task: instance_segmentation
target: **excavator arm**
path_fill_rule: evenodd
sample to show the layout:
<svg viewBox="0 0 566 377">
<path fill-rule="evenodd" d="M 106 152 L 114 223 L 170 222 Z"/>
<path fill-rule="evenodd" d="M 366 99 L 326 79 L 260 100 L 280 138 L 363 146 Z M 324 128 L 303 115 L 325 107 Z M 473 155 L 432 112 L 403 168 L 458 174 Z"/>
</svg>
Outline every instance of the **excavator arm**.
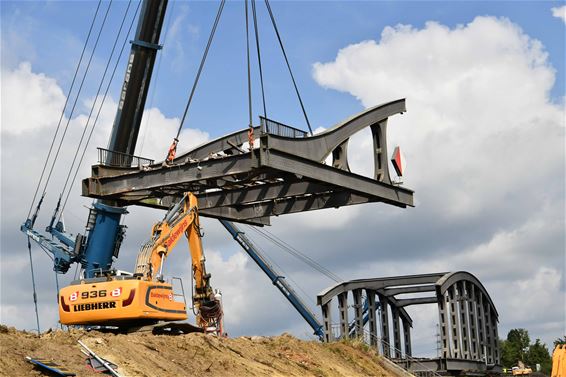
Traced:
<svg viewBox="0 0 566 377">
<path fill-rule="evenodd" d="M 152 228 L 152 237 L 141 249 L 136 262 L 135 274 L 143 280 L 150 281 L 163 281 L 162 271 L 164 261 L 185 233 L 188 240 L 194 281 L 193 303 L 197 317 L 197 324 L 201 327 L 216 327 L 209 322 L 217 320 L 221 315 L 220 303 L 210 285 L 210 275 L 206 272 L 204 255 L 201 238 L 197 202 L 197 198 L 191 193 L 185 193 L 184 197 L 174 206 L 169 210 L 162 221 L 155 224 Z"/>
</svg>

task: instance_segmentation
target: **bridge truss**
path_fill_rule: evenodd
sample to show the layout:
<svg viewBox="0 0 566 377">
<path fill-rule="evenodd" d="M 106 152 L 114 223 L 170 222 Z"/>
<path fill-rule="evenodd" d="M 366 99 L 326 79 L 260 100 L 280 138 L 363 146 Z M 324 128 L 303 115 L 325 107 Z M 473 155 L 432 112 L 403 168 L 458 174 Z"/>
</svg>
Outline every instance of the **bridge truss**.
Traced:
<svg viewBox="0 0 566 377">
<path fill-rule="evenodd" d="M 353 307 L 355 330 L 355 336 L 364 338 L 383 355 L 408 367 L 410 371 L 419 372 L 429 371 L 460 374 L 464 371 L 484 372 L 500 370 L 500 356 L 498 342 L 498 313 L 487 291 L 478 279 L 467 271 L 353 280 L 338 284 L 322 292 L 317 298 L 317 304 L 321 306 L 326 341 L 350 337 L 349 327 L 349 307 Z M 412 357 L 410 330 L 413 326 L 413 322 L 406 309 L 410 305 L 437 304 L 440 334 L 440 354 L 438 358 L 425 359 Z M 333 302 L 338 302 L 338 331 L 336 331 L 332 320 Z M 363 312 L 364 300 L 368 303 L 367 316 Z M 353 297 L 353 305 L 348 304 L 348 297 Z"/>
</svg>

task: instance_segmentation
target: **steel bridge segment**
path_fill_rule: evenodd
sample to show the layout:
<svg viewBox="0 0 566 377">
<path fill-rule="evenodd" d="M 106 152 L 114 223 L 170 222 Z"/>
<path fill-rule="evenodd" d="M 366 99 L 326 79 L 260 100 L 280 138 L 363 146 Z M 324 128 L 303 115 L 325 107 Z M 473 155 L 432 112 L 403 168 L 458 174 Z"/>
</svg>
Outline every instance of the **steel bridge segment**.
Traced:
<svg viewBox="0 0 566 377">
<path fill-rule="evenodd" d="M 414 285 L 434 284 L 443 276 L 447 273 L 433 273 L 431 274 L 426 274 L 390 277 L 367 279 L 357 279 L 340 283 L 321 292 L 317 297 L 317 304 L 320 305 L 328 303 L 333 297 L 340 293 L 360 288 L 377 290 L 380 289 L 385 289 L 384 294 L 389 297 L 395 295 L 386 294 L 387 289 L 394 289 L 388 287 L 398 287 L 411 284 Z M 418 290 L 422 288 L 414 288 Z M 406 293 L 413 293 L 411 292 L 403 292 Z"/>
<path fill-rule="evenodd" d="M 498 335 L 497 329 L 498 315 L 494 305 L 483 285 L 476 277 L 465 271 L 456 272 L 354 280 L 340 283 L 321 292 L 317 297 L 317 304 L 323 308 L 323 318 L 327 327 L 331 326 L 330 319 L 325 317 L 331 310 L 333 299 L 337 296 L 341 298 L 339 304 L 343 311 L 347 304 L 348 293 L 352 291 L 356 299 L 356 293 L 365 290 L 367 295 L 376 294 L 382 306 L 374 316 L 379 323 L 369 327 L 370 339 L 377 338 L 377 328 L 381 328 L 381 351 L 387 357 L 393 357 L 398 361 L 411 365 L 412 370 L 417 371 L 425 364 L 436 365 L 435 370 L 441 370 L 450 372 L 475 371 L 482 375 L 488 369 L 492 371 L 500 370 L 500 356 L 497 343 Z M 412 321 L 404 308 L 410 305 L 431 304 L 437 303 L 438 308 L 441 346 L 442 354 L 440 359 L 432 359 L 412 364 L 410 331 Z M 395 296 L 424 292 L 430 292 L 432 296 L 405 298 L 399 298 Z M 354 321 L 359 322 L 358 313 L 354 310 Z M 372 347 L 377 342 L 371 341 Z M 327 336 L 326 341 L 333 340 Z M 391 330 L 393 339 L 390 340 Z"/>
<path fill-rule="evenodd" d="M 172 165 L 156 164 L 133 167 L 106 166 L 103 162 L 92 167 L 92 177 L 83 180 L 83 196 L 115 200 L 124 205 L 138 205 L 166 209 L 186 191 L 191 191 L 197 196 L 203 216 L 261 225 L 269 224 L 269 217 L 284 214 L 365 203 L 382 202 L 400 207 L 413 206 L 413 191 L 391 183 L 388 170 L 386 131 L 388 117 L 405 111 L 405 100 L 398 100 L 363 111 L 326 131 L 311 137 L 295 138 L 264 132 L 259 135 L 259 147 L 245 153 L 240 146 L 247 141 L 248 130 L 241 130 L 204 144 L 176 158 Z M 356 174 L 349 171 L 345 149 L 351 136 L 365 127 L 370 127 L 374 136 L 374 156 L 376 169 L 373 179 Z M 332 167 L 321 163 L 331 153 L 335 159 Z"/>
<path fill-rule="evenodd" d="M 248 129 L 243 129 L 218 138 L 212 141 L 203 143 L 203 144 L 175 158 L 173 162 L 176 164 L 193 160 L 201 160 L 212 157 L 217 154 L 223 153 L 227 155 L 239 154 L 241 152 L 238 150 L 244 143 L 248 142 Z M 254 133 L 259 131 L 261 127 L 253 127 Z"/>
</svg>

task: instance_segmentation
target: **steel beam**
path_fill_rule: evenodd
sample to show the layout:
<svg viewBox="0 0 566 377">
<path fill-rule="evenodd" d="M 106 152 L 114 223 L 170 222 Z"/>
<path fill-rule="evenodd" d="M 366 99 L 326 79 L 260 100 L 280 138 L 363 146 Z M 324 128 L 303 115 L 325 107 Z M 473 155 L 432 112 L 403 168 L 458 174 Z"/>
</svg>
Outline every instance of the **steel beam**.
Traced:
<svg viewBox="0 0 566 377">
<path fill-rule="evenodd" d="M 400 307 L 405 307 L 410 305 L 431 304 L 437 303 L 437 298 L 435 297 L 418 297 L 420 298 L 404 299 L 398 299 L 397 302 L 397 306 Z"/>
<path fill-rule="evenodd" d="M 381 321 L 381 334 L 383 354 L 385 357 L 390 358 L 391 356 L 390 331 L 389 328 L 389 308 L 388 310 L 389 305 L 388 301 L 386 297 L 381 295 L 378 295 L 380 303 L 381 313 L 380 311 Z"/>
<path fill-rule="evenodd" d="M 471 349 L 471 355 L 473 360 L 479 360 L 479 349 L 480 347 L 478 333 L 478 320 L 477 301 L 475 285 L 471 284 L 471 295 L 469 303 L 469 310 L 470 318 L 469 316 L 470 330 L 470 335 L 472 348 Z"/>
<path fill-rule="evenodd" d="M 245 205 L 227 206 L 211 208 L 207 209 L 203 212 L 210 216 L 219 218 L 226 217 L 241 219 L 251 219 L 259 217 L 278 216 L 286 214 L 311 211 L 320 209 L 335 208 L 342 206 L 372 202 L 366 197 L 351 193 L 339 192 L 327 194 L 312 194 L 307 196 L 292 198 L 285 198 L 274 201 L 261 202 Z"/>
<path fill-rule="evenodd" d="M 252 160 L 249 155 L 235 155 L 216 160 L 208 160 L 200 162 L 192 162 L 124 174 L 119 176 L 99 177 L 88 178 L 83 181 L 83 195 L 94 197 L 117 197 L 121 194 L 142 190 L 162 190 L 172 186 L 183 186 L 182 190 L 200 192 L 202 187 L 210 188 L 206 181 L 216 181 L 222 178 L 246 173 L 257 167 L 256 160 Z M 198 189 L 190 190 L 191 185 Z"/>
<path fill-rule="evenodd" d="M 405 354 L 404 357 L 407 358 L 411 356 L 412 352 L 411 342 L 410 327 L 411 327 L 408 321 L 404 320 L 402 322 L 403 326 L 403 330 Z"/>
<path fill-rule="evenodd" d="M 462 357 L 465 359 L 470 359 L 470 347 L 469 338 L 468 317 L 469 315 L 467 311 L 468 303 L 468 293 L 467 293 L 465 281 L 461 281 L 457 283 L 460 294 L 458 303 L 459 307 L 460 319 L 460 326 L 462 346 Z"/>
<path fill-rule="evenodd" d="M 197 147 L 188 152 L 178 156 L 174 161 L 174 163 L 179 163 L 188 162 L 192 160 L 203 160 L 219 153 L 224 153 L 229 155 L 233 154 L 237 154 L 241 153 L 233 146 L 235 145 L 239 147 L 248 141 L 248 129 L 246 128 L 221 137 Z M 260 127 L 253 127 L 255 135 L 260 129 Z"/>
<path fill-rule="evenodd" d="M 410 286 L 391 288 L 385 288 L 385 292 L 387 295 L 391 295 L 393 296 L 399 294 L 419 293 L 426 292 L 435 292 L 436 290 L 435 285 L 433 284 L 428 284 L 430 285 Z"/>
<path fill-rule="evenodd" d="M 458 312 L 457 299 L 457 292 L 455 286 L 453 286 L 447 289 L 449 301 L 450 325 L 451 330 L 450 332 L 452 355 L 456 358 L 461 358 L 460 349 L 461 349 L 460 345 Z"/>
<path fill-rule="evenodd" d="M 441 340 L 442 352 L 442 357 L 452 357 L 450 339 L 450 330 L 449 321 L 450 317 L 449 308 L 449 298 L 446 292 L 444 294 L 437 292 L 438 307 L 439 317 L 439 323 Z"/>
<path fill-rule="evenodd" d="M 331 302 L 328 303 L 322 306 L 322 314 L 323 318 L 324 334 L 325 342 L 330 342 L 334 340 L 334 337 L 332 329 L 331 306 Z"/>
<path fill-rule="evenodd" d="M 291 154 L 317 162 L 322 162 L 339 146 L 360 130 L 380 123 L 392 116 L 406 111 L 405 102 L 404 98 L 367 109 L 353 116 L 325 131 L 310 137 L 298 139 L 289 138 L 275 135 L 266 135 L 262 136 L 262 144 L 268 148 L 274 150 L 286 151 Z"/>
<path fill-rule="evenodd" d="M 364 332 L 363 334 L 364 321 L 362 295 L 362 289 L 357 289 L 353 291 L 354 302 L 355 314 L 355 331 L 356 337 L 363 338 Z"/>
<path fill-rule="evenodd" d="M 480 290 L 478 293 L 478 328 L 480 348 L 479 349 L 479 358 L 482 360 L 487 361 L 487 347 L 486 332 L 485 313 L 483 293 Z"/>
<path fill-rule="evenodd" d="M 348 314 L 347 295 L 347 291 L 338 295 L 338 303 L 340 319 L 340 337 L 343 339 L 347 339 L 349 336 L 349 325 Z"/>
<path fill-rule="evenodd" d="M 260 163 L 262 167 L 267 167 L 290 173 L 312 180 L 340 187 L 343 189 L 380 198 L 380 201 L 400 207 L 413 206 L 413 191 L 397 186 L 387 184 L 356 174 L 341 170 L 306 159 L 273 149 L 260 149 Z"/>
<path fill-rule="evenodd" d="M 357 279 L 346 282 L 340 283 L 321 292 L 317 297 L 317 304 L 321 305 L 342 292 L 349 291 L 355 289 L 371 289 L 375 290 L 384 289 L 388 287 L 396 287 L 406 285 L 435 284 L 441 278 L 448 273 L 444 272 L 442 273 L 437 273 L 390 277 L 366 279 Z"/>
<path fill-rule="evenodd" d="M 395 358 L 400 358 L 402 357 L 401 348 L 401 342 L 400 325 L 399 310 L 395 307 L 391 306 L 392 316 L 393 329 L 394 343 L 394 350 Z"/>
<path fill-rule="evenodd" d="M 376 296 L 376 292 L 373 290 L 366 290 L 366 293 L 368 301 L 368 324 L 370 335 L 370 344 L 374 349 L 378 350 L 378 345 L 377 322 L 377 315 Z"/>
</svg>

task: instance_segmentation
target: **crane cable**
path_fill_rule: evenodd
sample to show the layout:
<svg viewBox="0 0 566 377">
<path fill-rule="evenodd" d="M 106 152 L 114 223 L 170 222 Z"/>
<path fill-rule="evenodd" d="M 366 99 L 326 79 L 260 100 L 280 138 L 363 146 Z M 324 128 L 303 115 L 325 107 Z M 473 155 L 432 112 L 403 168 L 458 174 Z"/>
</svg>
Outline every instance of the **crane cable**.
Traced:
<svg viewBox="0 0 566 377">
<path fill-rule="evenodd" d="M 71 175 L 78 155 L 80 151 L 82 142 L 90 123 L 94 110 L 111 62 L 130 8 L 132 0 L 129 1 L 115 39 L 98 88 L 86 122 L 74 155 L 61 195 L 63 196 L 67 187 Z M 58 219 L 60 220 L 69 197 L 74 183 L 82 162 L 85 153 L 89 144 L 93 131 L 96 127 L 99 114 L 105 101 L 108 90 L 113 79 L 117 64 L 124 50 L 125 45 L 141 3 L 138 3 L 136 10 L 128 31 L 125 36 L 125 39 L 117 58 L 115 67 L 109 80 L 104 94 L 99 106 L 97 113 L 86 142 L 83 148 L 82 154 L 77 165 L 66 195 L 64 203 L 59 213 Z"/>
<path fill-rule="evenodd" d="M 161 65 L 163 54 L 159 54 L 157 58 L 157 66 L 153 75 L 154 79 L 150 81 L 150 85 L 153 85 L 153 89 L 151 92 L 151 96 L 149 101 L 149 105 L 144 108 L 150 109 L 153 105 L 155 95 L 157 91 L 157 86 L 159 82 L 159 77 Z M 141 144 L 139 144 L 139 148 L 140 152 L 139 155 L 143 155 L 143 152 L 146 138 L 148 134 L 148 130 L 150 122 L 151 115 L 151 111 L 147 111 L 144 118 L 142 115 L 142 120 L 144 120 L 144 124 L 141 128 L 142 132 L 141 139 Z M 171 21 L 173 17 L 176 2 L 174 1 L 172 4 L 170 11 L 166 12 L 167 21 L 165 27 L 165 33 L 162 40 L 164 45 L 167 45 L 168 41 L 167 38 L 169 34 L 170 27 Z"/>
<path fill-rule="evenodd" d="M 125 35 L 123 43 L 119 54 L 114 66 L 112 73 L 108 82 L 101 102 L 99 108 L 88 137 L 80 159 L 74 174 L 73 178 L 73 182 L 75 181 L 80 167 L 84 158 L 87 148 L 88 144 L 89 144 L 101 112 L 103 106 L 107 97 L 111 83 L 112 83 L 121 57 L 122 56 L 130 34 L 140 8 L 141 2 L 139 2 L 129 27 L 128 31 Z M 61 214 L 62 214 L 70 195 L 70 189 L 69 189 L 62 207 Z"/>
<path fill-rule="evenodd" d="M 311 135 L 312 137 L 313 132 L 301 97 L 298 88 L 286 53 L 283 44 L 271 7 L 268 0 L 264 0 L 273 26 L 282 52 L 290 75 L 303 113 L 306 122 Z"/>
<path fill-rule="evenodd" d="M 43 178 L 56 138 L 67 106 L 70 95 L 74 86 L 75 81 L 78 74 L 87 45 L 97 17 L 102 0 L 99 0 L 95 13 L 91 22 L 90 28 L 81 53 L 79 61 L 76 67 L 74 75 L 69 89 L 66 98 L 60 117 L 56 130 L 45 161 L 31 204 L 28 213 L 27 218 L 29 218 Z M 44 196 L 45 192 L 41 195 Z"/>
<path fill-rule="evenodd" d="M 256 13 L 255 0 L 251 0 L 251 5 L 254 24 L 255 37 L 256 41 L 256 46 L 259 72 L 261 89 L 264 114 L 264 117 L 267 118 L 266 104 L 264 87 L 263 74 L 260 45 L 259 38 L 259 30 L 257 22 L 257 17 Z"/>
<path fill-rule="evenodd" d="M 250 147 L 253 147 L 254 134 L 253 129 L 253 121 L 252 98 L 251 75 L 250 57 L 249 34 L 248 8 L 248 0 L 244 0 L 245 8 L 245 19 L 246 41 L 246 48 L 247 70 L 247 75 L 248 97 L 248 111 L 249 119 L 248 140 Z"/>
<path fill-rule="evenodd" d="M 266 230 L 260 229 L 256 227 L 249 227 L 264 238 L 278 246 L 284 251 L 293 256 L 330 279 L 338 283 L 345 281 L 341 277 L 326 268 L 314 260 L 290 245 L 272 233 Z"/>
<path fill-rule="evenodd" d="M 44 187 L 42 197 L 46 193 L 48 184 L 50 180 L 52 174 L 64 141 L 73 114 L 85 81 L 87 75 L 95 52 L 98 45 L 99 40 L 112 4 L 112 0 L 110 0 L 104 17 L 101 25 L 92 51 L 83 76 L 76 96 L 63 133 L 60 141 L 53 161 L 46 181 Z M 61 201 L 62 193 L 59 198 L 59 202 Z M 54 218 L 56 215 L 56 211 L 53 216 Z M 59 207 L 59 204 L 56 206 Z"/>
<path fill-rule="evenodd" d="M 31 271 L 32 284 L 33 290 L 33 298 L 35 310 L 37 328 L 38 336 L 40 335 L 40 325 L 39 321 L 38 308 L 37 297 L 35 279 L 33 265 L 33 260 L 32 256 L 31 247 L 30 237 L 28 235 L 27 239 L 27 243 L 29 255 Z"/>
<path fill-rule="evenodd" d="M 299 289 L 301 293 L 301 299 L 304 301 L 308 301 L 313 304 L 316 305 L 309 294 L 303 290 L 301 286 L 284 270 L 282 266 L 278 264 L 275 260 L 268 255 L 264 248 L 263 248 L 256 242 L 255 242 L 248 236 L 247 238 L 251 245 L 260 252 L 262 257 L 266 260 L 268 264 L 276 266 L 283 275 L 285 279 L 293 283 L 293 287 L 295 287 Z M 247 226 L 250 228 L 256 230 L 256 227 L 252 226 Z"/>
<path fill-rule="evenodd" d="M 221 0 L 216 16 L 214 23 L 209 36 L 208 41 L 206 46 L 194 81 L 192 87 L 187 103 L 185 107 L 183 115 L 178 128 L 176 136 L 173 141 L 172 145 L 170 146 L 166 160 L 168 162 L 172 162 L 175 157 L 178 140 L 179 136 L 185 120 L 197 86 L 213 39 L 225 4 L 225 0 Z"/>
<path fill-rule="evenodd" d="M 75 70 L 71 84 L 66 97 L 65 101 L 48 153 L 37 185 L 28 212 L 27 218 L 29 219 L 36 198 L 48 164 L 64 115 L 70 97 L 86 50 L 100 7 L 102 0 L 99 1 L 94 15 L 78 62 Z M 40 333 L 40 328 L 36 288 L 30 237 L 28 235 L 27 240 L 33 291 L 33 296 L 38 336 Z M 57 156 L 55 156 L 53 163 L 47 178 L 41 198 L 37 205 L 31 225 L 33 227 L 36 218 L 46 193 L 46 190 Z M 80 88 L 77 96 L 80 94 Z M 84 74 L 86 77 L 86 70 Z"/>
</svg>

